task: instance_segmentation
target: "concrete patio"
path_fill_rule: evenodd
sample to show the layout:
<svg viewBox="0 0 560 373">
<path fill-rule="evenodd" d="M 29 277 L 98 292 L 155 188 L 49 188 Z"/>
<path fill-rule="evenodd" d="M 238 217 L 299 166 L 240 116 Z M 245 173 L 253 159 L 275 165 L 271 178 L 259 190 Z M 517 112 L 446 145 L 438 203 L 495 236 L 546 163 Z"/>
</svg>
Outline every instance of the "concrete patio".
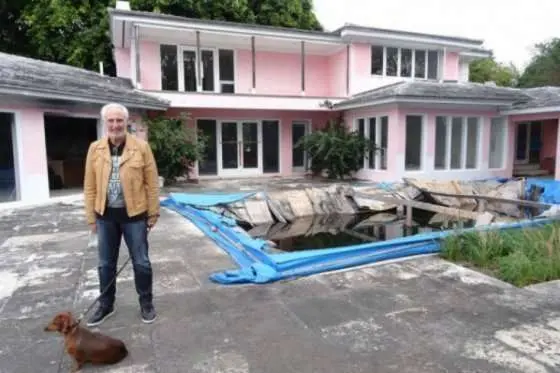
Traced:
<svg viewBox="0 0 560 373">
<path fill-rule="evenodd" d="M 506 372 L 542 373 L 560 371 L 560 297 L 557 282 L 528 289 L 517 289 L 493 279 L 431 257 L 315 276 L 293 281 L 268 285 L 225 287 L 211 283 L 207 278 L 210 273 L 233 266 L 228 257 L 186 219 L 164 209 L 159 225 L 151 234 L 151 257 L 154 265 L 156 302 L 159 318 L 153 325 L 143 325 L 140 320 L 130 266 L 119 277 L 117 313 L 98 328 L 104 333 L 125 339 L 131 355 L 120 364 L 109 368 L 85 367 L 83 372 L 172 373 L 284 373 L 331 372 L 335 373 Z M 33 209 L 0 210 L 0 352 L 0 373 L 54 373 L 70 371 L 70 360 L 62 351 L 62 338 L 42 331 L 54 313 L 71 309 L 78 316 L 97 295 L 96 252 L 86 249 L 87 237 L 82 205 L 78 203 L 50 205 Z M 126 248 L 123 243 L 121 262 L 127 257 Z"/>
</svg>

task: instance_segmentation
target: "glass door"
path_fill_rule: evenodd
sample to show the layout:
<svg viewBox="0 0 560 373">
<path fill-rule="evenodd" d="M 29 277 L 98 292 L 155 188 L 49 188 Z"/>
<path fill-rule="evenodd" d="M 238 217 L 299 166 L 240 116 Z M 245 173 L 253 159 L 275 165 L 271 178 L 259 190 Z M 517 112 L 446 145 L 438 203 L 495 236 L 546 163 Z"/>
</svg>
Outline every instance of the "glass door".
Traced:
<svg viewBox="0 0 560 373">
<path fill-rule="evenodd" d="M 262 151 L 261 140 L 262 136 L 260 122 L 250 121 L 224 121 L 220 123 L 219 139 L 220 147 L 220 169 L 219 174 L 225 176 L 239 176 L 256 175 L 262 172 Z"/>
<path fill-rule="evenodd" d="M 530 137 L 529 135 L 530 127 L 529 123 L 519 123 L 517 127 L 516 140 L 516 158 L 515 163 L 522 164 L 528 163 L 529 159 L 529 143 Z"/>
<path fill-rule="evenodd" d="M 296 148 L 296 144 L 299 142 L 302 137 L 311 133 L 311 127 L 309 122 L 302 121 L 292 122 L 292 167 L 293 171 L 305 171 L 308 169 L 309 165 L 307 153 L 300 147 Z"/>
</svg>

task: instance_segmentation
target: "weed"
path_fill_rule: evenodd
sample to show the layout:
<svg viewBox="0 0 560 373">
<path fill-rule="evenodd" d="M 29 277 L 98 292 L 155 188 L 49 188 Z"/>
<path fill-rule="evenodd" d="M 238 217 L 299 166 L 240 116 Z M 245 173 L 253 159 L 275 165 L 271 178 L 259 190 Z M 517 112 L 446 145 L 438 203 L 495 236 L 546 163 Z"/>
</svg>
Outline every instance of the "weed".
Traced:
<svg viewBox="0 0 560 373">
<path fill-rule="evenodd" d="M 441 256 L 451 261 L 471 266 L 516 286 L 523 286 L 551 280 L 560 279 L 560 222 L 539 227 L 513 230 L 482 232 L 471 232 L 450 236 L 443 241 Z"/>
</svg>

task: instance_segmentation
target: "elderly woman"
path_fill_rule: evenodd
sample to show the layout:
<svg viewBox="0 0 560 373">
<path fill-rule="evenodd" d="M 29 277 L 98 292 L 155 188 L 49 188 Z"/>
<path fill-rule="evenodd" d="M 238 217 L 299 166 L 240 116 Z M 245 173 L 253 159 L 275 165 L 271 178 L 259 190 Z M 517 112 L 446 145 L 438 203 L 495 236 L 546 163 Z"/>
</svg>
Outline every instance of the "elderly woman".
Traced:
<svg viewBox="0 0 560 373">
<path fill-rule="evenodd" d="M 139 298 L 141 318 L 146 323 L 151 323 L 157 318 L 153 304 L 152 285 L 152 268 L 148 252 L 148 231 L 153 228 L 159 218 L 159 188 L 157 167 L 150 146 L 144 141 L 127 133 L 128 111 L 123 105 L 112 103 L 104 106 L 100 112 L 106 131 L 106 136 L 92 143 L 89 148 L 86 160 L 84 183 L 84 191 L 86 218 L 92 232 L 97 233 L 98 239 L 98 272 L 101 293 L 115 278 L 121 240 L 123 236 L 133 263 L 135 285 Z M 97 326 L 114 313 L 116 281 L 100 296 L 98 308 L 88 321 L 87 326 Z"/>
</svg>

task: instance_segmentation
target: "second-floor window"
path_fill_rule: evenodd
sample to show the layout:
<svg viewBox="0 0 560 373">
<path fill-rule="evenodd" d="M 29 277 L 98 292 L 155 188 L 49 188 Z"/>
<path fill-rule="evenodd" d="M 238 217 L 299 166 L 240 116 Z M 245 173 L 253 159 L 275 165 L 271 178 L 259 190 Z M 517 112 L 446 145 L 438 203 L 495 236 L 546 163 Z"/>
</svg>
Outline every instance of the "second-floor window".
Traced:
<svg viewBox="0 0 560 373">
<path fill-rule="evenodd" d="M 400 77 L 422 79 L 438 79 L 439 65 L 439 54 L 437 50 L 414 49 L 406 48 L 390 47 L 373 45 L 371 48 L 371 74 L 377 76 Z"/>
<path fill-rule="evenodd" d="M 200 64 L 197 64 L 197 56 L 198 50 L 193 47 L 170 45 L 160 45 L 161 63 L 161 82 L 163 91 L 206 92 L 235 93 L 234 64 L 234 50 L 206 48 L 200 48 Z M 199 75 L 201 79 L 199 83 Z"/>
</svg>

